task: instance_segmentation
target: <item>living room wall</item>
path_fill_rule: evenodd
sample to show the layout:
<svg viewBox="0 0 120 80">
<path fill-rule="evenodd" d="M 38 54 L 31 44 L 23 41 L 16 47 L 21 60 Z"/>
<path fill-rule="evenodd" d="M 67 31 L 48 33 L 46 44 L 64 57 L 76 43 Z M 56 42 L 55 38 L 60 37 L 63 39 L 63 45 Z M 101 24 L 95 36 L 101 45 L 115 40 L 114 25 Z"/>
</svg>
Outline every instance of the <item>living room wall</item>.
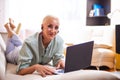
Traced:
<svg viewBox="0 0 120 80">
<path fill-rule="evenodd" d="M 7 0 L 0 0 L 0 31 L 4 31 L 3 24 L 4 26 L 5 18 L 5 1 Z"/>
</svg>

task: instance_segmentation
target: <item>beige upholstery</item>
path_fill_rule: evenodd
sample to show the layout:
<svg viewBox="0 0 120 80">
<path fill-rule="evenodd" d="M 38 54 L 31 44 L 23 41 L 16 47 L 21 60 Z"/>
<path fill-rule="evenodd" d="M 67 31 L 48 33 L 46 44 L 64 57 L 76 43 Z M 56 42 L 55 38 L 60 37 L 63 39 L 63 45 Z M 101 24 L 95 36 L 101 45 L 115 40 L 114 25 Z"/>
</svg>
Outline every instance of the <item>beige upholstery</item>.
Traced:
<svg viewBox="0 0 120 80">
<path fill-rule="evenodd" d="M 0 80 L 3 80 L 5 76 L 5 73 L 6 69 L 5 71 L 6 67 L 6 62 L 4 54 L 1 50 L 0 53 Z"/>
<path fill-rule="evenodd" d="M 112 50 L 103 48 L 96 48 L 93 50 L 92 63 L 91 65 L 98 66 L 107 66 L 112 69 L 115 67 L 115 54 Z"/>
<path fill-rule="evenodd" d="M 5 44 L 4 39 L 3 41 L 1 34 L 0 37 L 0 80 L 3 80 L 5 76 L 6 66 L 6 59 L 4 54 L 5 48 L 6 47 Z"/>
<path fill-rule="evenodd" d="M 30 74 L 22 76 L 18 75 L 15 74 L 16 66 L 17 65 L 9 64 L 8 62 L 7 66 L 7 70 L 5 80 L 118 80 L 118 77 L 113 75 L 113 74 L 110 73 L 105 71 L 90 70 L 81 70 L 73 72 L 67 73 L 60 75 L 46 76 L 48 77 L 43 78 L 37 73 Z"/>
<path fill-rule="evenodd" d="M 118 80 L 118 78 L 117 78 L 110 73 L 108 72 L 102 71 L 88 70 L 78 70 L 80 71 L 76 71 L 64 74 L 65 75 L 59 75 L 53 76 L 55 77 L 50 76 L 44 79 L 45 80 Z M 39 80 L 41 79 L 37 79 L 35 80 Z"/>
</svg>

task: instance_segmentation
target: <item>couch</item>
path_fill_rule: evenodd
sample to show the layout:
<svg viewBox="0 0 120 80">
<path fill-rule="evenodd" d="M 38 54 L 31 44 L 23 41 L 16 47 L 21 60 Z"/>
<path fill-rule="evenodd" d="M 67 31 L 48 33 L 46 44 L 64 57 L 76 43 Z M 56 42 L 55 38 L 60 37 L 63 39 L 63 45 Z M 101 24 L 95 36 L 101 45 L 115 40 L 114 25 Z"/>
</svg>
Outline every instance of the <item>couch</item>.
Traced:
<svg viewBox="0 0 120 80">
<path fill-rule="evenodd" d="M 17 75 L 16 72 L 17 65 L 13 64 L 7 62 L 6 59 L 4 52 L 5 52 L 6 47 L 5 42 L 6 44 L 7 33 L 0 32 L 0 80 L 120 80 L 120 78 L 119 78 L 115 75 L 110 72 L 97 70 L 80 70 L 67 73 L 59 75 L 55 75 L 44 77 L 44 78 L 40 76 L 37 72 L 35 72 L 32 74 L 28 74 L 23 76 L 21 75 Z M 85 32 L 81 33 L 83 36 L 85 34 L 88 33 L 90 30 L 89 37 L 90 38 L 84 37 L 85 39 L 80 42 L 84 41 L 93 40 L 95 41 L 93 52 L 92 60 L 91 65 L 98 66 L 106 65 L 107 66 L 112 69 L 114 68 L 115 64 L 115 57 L 113 41 L 113 37 L 114 29 L 110 28 L 110 30 L 106 29 L 101 29 L 103 30 L 92 28 L 84 28 Z M 106 36 L 108 37 L 107 40 L 108 42 L 105 41 L 106 37 Z M 90 37 L 90 32 L 91 34 L 92 32 L 91 36 L 93 36 L 94 37 Z M 108 33 L 109 34 L 109 38 L 106 34 Z M 102 40 L 102 44 L 101 41 L 96 41 L 98 40 Z M 84 30 L 82 28 L 81 32 Z M 101 37 L 102 37 L 102 39 L 98 38 Z M 103 35 L 104 33 L 104 37 Z M 87 32 L 86 31 L 87 29 Z"/>
</svg>

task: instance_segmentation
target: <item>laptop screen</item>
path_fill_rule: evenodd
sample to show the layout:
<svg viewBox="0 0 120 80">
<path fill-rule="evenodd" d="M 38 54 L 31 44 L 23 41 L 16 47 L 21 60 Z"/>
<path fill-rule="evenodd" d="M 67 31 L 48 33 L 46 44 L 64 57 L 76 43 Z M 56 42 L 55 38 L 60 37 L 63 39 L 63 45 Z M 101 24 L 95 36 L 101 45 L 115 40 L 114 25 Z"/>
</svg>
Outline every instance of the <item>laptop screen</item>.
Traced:
<svg viewBox="0 0 120 80">
<path fill-rule="evenodd" d="M 91 65 L 92 54 L 94 41 L 90 41 L 88 42 L 87 42 L 75 45 L 67 47 L 66 55 L 65 70 L 64 72 L 68 72 L 78 70 L 83 69 Z"/>
</svg>

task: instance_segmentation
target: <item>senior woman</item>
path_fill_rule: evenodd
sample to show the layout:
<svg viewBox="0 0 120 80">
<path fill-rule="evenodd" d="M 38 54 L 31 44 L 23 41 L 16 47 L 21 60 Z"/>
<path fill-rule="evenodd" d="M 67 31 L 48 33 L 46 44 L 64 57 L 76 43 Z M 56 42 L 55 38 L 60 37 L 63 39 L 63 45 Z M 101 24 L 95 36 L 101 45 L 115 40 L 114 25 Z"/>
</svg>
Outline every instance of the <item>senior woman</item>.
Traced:
<svg viewBox="0 0 120 80">
<path fill-rule="evenodd" d="M 30 74 L 34 72 L 35 71 L 36 71 L 43 77 L 47 76 L 45 75 L 50 75 L 54 74 L 54 69 L 48 66 L 46 66 L 48 63 L 52 61 L 53 63 L 53 67 L 54 65 L 57 69 L 60 68 L 64 68 L 65 66 L 64 60 L 63 47 L 63 39 L 58 35 L 59 29 L 59 24 L 60 26 L 59 19 L 56 17 L 51 15 L 47 15 L 43 20 L 41 27 L 42 31 L 40 32 L 38 32 L 31 36 L 27 38 L 24 42 L 20 51 L 19 56 L 18 64 L 17 73 L 21 75 Z"/>
</svg>

